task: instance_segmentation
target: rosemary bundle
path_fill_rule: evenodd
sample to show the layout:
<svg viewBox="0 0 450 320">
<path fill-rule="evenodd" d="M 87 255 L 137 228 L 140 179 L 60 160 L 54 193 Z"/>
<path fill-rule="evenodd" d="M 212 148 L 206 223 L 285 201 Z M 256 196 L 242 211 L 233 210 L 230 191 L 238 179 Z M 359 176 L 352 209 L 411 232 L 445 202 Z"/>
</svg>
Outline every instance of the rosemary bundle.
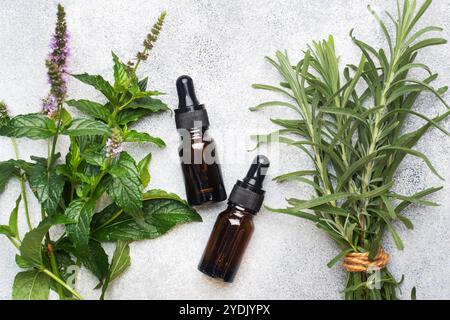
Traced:
<svg viewBox="0 0 450 320">
<path fill-rule="evenodd" d="M 299 181 L 312 187 L 317 196 L 311 200 L 288 199 L 288 208 L 268 210 L 308 219 L 325 232 L 337 243 L 342 251 L 327 265 L 331 267 L 342 260 L 347 273 L 345 299 L 396 299 L 399 283 L 386 268 L 389 256 L 382 247 L 383 234 L 388 231 L 400 251 L 404 245 L 394 225 L 398 220 L 409 229 L 413 228 L 412 222 L 402 214 L 412 204 L 431 206 L 437 205 L 423 198 L 442 188 L 429 188 L 411 196 L 400 195 L 392 191 L 396 172 L 407 155 L 421 158 L 434 174 L 440 177 L 427 156 L 420 152 L 412 149 L 430 128 L 436 128 L 446 134 L 450 134 L 439 123 L 449 116 L 449 111 L 433 119 L 413 109 L 420 93 L 431 92 L 448 108 L 442 96 L 447 91 L 447 87 L 436 89 L 431 84 L 438 77 L 425 64 L 416 62 L 419 52 L 427 47 L 445 44 L 447 40 L 427 36 L 433 32 L 440 32 L 441 28 L 431 26 L 416 30 L 417 24 L 431 4 L 432 0 L 427 0 L 420 6 L 413 0 L 405 0 L 403 4 L 397 3 L 398 10 L 396 18 L 387 13 L 395 30 L 395 35 L 391 35 L 385 22 L 369 7 L 370 11 L 379 23 L 386 39 L 388 47 L 377 49 L 351 35 L 352 42 L 362 51 L 359 65 L 348 64 L 341 75 L 333 38 L 311 44 L 304 53 L 304 57 L 295 65 L 290 61 L 287 53 L 277 52 L 276 59 L 267 58 L 283 78 L 283 82 L 278 86 L 256 84 L 253 88 L 272 91 L 284 95 L 288 100 L 267 102 L 250 109 L 254 111 L 269 107 L 289 107 L 299 115 L 296 119 L 270 119 L 283 128 L 273 134 L 256 136 L 258 143 L 278 142 L 299 148 L 306 153 L 314 165 L 314 169 L 288 173 L 275 178 L 277 182 L 290 181 Z M 404 133 L 403 129 L 409 116 L 422 118 L 427 123 L 413 132 Z M 411 75 L 411 70 L 421 69 L 427 75 L 423 77 Z"/>
</svg>

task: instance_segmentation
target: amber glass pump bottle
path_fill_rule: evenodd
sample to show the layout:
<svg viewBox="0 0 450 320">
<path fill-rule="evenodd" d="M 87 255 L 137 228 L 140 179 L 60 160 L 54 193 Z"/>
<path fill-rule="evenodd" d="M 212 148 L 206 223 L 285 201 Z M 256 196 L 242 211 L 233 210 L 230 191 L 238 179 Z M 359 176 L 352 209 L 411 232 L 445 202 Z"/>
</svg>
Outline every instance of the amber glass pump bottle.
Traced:
<svg viewBox="0 0 450 320">
<path fill-rule="evenodd" d="M 228 208 L 218 216 L 202 258 L 197 269 L 211 277 L 221 279 L 226 282 L 233 282 L 246 248 L 253 233 L 254 228 L 253 217 L 260 209 L 264 199 L 263 181 L 265 177 L 270 164 L 268 158 L 264 156 L 257 156 L 253 162 L 246 176 L 242 181 L 238 180 L 233 189 L 228 200 Z"/>
<path fill-rule="evenodd" d="M 201 205 L 208 202 L 218 202 L 226 200 L 227 196 L 224 185 L 220 167 L 216 153 L 216 145 L 213 139 L 209 136 L 208 131 L 210 125 L 208 115 L 204 105 L 200 104 L 197 99 L 192 78 L 188 76 L 180 76 L 176 83 L 179 101 L 179 107 L 175 111 L 175 116 L 176 126 L 182 138 L 182 141 L 179 150 L 186 191 L 187 199 L 190 205 Z"/>
</svg>

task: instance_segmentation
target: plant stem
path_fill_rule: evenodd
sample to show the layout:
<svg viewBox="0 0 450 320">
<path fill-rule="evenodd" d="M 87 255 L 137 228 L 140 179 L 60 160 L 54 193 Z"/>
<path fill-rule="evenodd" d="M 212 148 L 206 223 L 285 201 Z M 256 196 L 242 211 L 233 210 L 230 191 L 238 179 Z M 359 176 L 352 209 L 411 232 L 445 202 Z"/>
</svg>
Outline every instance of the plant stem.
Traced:
<svg viewBox="0 0 450 320">
<path fill-rule="evenodd" d="M 22 198 L 24 205 L 25 212 L 27 224 L 30 231 L 32 230 L 32 226 L 29 211 L 28 200 L 26 192 L 24 177 L 24 173 L 23 170 L 20 170 L 20 179 L 19 179 L 21 191 Z M 20 156 L 16 140 L 15 138 L 11 138 L 12 143 L 16 158 L 16 160 L 20 160 Z"/>
<path fill-rule="evenodd" d="M 56 259 L 54 252 L 54 249 L 53 244 L 49 243 L 48 246 L 48 250 L 50 261 L 52 271 L 56 276 L 60 278 L 60 276 Z M 64 292 L 62 287 L 61 284 L 57 283 L 56 286 L 57 290 L 60 300 L 64 300 L 65 298 Z"/>
<path fill-rule="evenodd" d="M 49 172 L 54 161 L 54 158 L 56 149 L 56 145 L 58 140 L 59 134 L 61 127 L 62 122 L 61 113 L 62 107 L 62 103 L 59 103 L 58 106 L 58 110 L 57 115 L 58 113 L 57 125 L 55 135 L 53 136 L 51 149 L 48 161 L 48 170 Z"/>
<path fill-rule="evenodd" d="M 8 237 L 8 238 L 10 241 L 17 249 L 18 250 L 20 251 L 20 245 L 17 243 L 15 239 L 9 236 Z"/>
<path fill-rule="evenodd" d="M 49 276 L 63 287 L 67 290 L 74 296 L 79 300 L 84 300 L 83 297 L 74 290 L 61 279 L 49 270 L 45 268 L 41 270 L 43 272 Z"/>
</svg>

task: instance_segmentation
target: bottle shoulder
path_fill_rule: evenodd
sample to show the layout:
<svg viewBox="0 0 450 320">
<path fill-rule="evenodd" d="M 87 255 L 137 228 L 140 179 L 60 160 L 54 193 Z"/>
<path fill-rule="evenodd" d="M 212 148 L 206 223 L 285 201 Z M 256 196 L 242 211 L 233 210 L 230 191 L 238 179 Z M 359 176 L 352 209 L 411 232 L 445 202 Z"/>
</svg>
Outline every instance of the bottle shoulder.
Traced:
<svg viewBox="0 0 450 320">
<path fill-rule="evenodd" d="M 253 227 L 253 219 L 254 215 L 251 213 L 247 211 L 231 206 L 229 206 L 226 210 L 219 214 L 219 215 L 218 219 L 221 220 L 225 221 L 233 225 L 233 224 L 237 224 L 244 225 L 248 225 L 249 227 Z"/>
</svg>

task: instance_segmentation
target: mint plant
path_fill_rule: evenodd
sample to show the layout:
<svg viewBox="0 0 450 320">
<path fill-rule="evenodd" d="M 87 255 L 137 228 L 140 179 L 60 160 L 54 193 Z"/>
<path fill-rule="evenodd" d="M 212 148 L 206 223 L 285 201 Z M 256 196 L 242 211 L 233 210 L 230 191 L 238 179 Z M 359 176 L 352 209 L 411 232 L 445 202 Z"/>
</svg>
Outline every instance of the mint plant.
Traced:
<svg viewBox="0 0 450 320">
<path fill-rule="evenodd" d="M 443 96 L 448 87 L 436 88 L 431 85 L 439 76 L 433 73 L 427 65 L 416 61 L 422 49 L 447 43 L 445 39 L 430 36 L 430 33 L 442 31 L 439 27 L 429 26 L 416 30 L 417 24 L 431 4 L 431 0 L 426 0 L 420 7 L 415 0 L 405 0 L 402 6 L 399 0 L 397 17 L 387 13 L 395 32 L 393 36 L 384 21 L 368 7 L 379 23 L 385 37 L 387 48 L 375 48 L 351 34 L 353 42 L 361 51 L 360 64 L 350 64 L 341 72 L 333 38 L 314 43 L 305 50 L 303 58 L 297 63 L 292 63 L 287 53 L 277 51 L 275 59 L 267 58 L 284 80 L 280 86 L 254 85 L 257 89 L 273 91 L 285 97 L 282 101 L 269 101 L 250 109 L 254 111 L 269 107 L 289 107 L 299 116 L 293 119 L 270 119 L 283 128 L 273 134 L 257 136 L 260 143 L 275 141 L 298 148 L 307 154 L 313 164 L 311 170 L 302 169 L 276 177 L 277 182 L 296 181 L 307 184 L 316 192 L 313 199 L 287 199 L 289 207 L 280 209 L 268 208 L 274 212 L 288 214 L 309 220 L 336 242 L 341 251 L 327 266 L 331 267 L 341 260 L 347 272 L 344 294 L 346 299 L 396 299 L 400 281 L 396 280 L 387 267 L 389 256 L 382 247 L 382 241 L 386 231 L 390 234 L 397 248 L 401 250 L 405 247 L 394 223 L 402 223 L 409 229 L 414 228 L 412 223 L 403 213 L 411 205 L 437 206 L 437 204 L 423 198 L 442 189 L 438 187 L 429 188 L 410 196 L 401 195 L 393 191 L 396 172 L 407 155 L 420 158 L 437 177 L 441 178 L 427 156 L 413 148 L 431 127 L 440 130 L 446 137 L 450 134 L 440 123 L 449 117 L 450 110 L 432 119 L 416 110 L 418 98 L 424 92 L 431 93 L 448 108 Z M 421 118 L 426 123 L 410 132 L 404 130 L 409 116 Z M 414 70 L 423 72 L 410 73 Z"/>
<path fill-rule="evenodd" d="M 60 299 L 83 299 L 73 286 L 73 267 L 83 266 L 91 271 L 98 279 L 101 299 L 105 297 L 108 286 L 130 266 L 130 242 L 139 240 L 153 239 L 164 234 L 180 223 L 202 220 L 197 212 L 178 196 L 158 189 L 146 190 L 150 182 L 149 167 L 152 153 L 137 161 L 123 149 L 123 144 L 150 143 L 162 149 L 166 146 L 162 139 L 132 129 L 133 125 L 144 117 L 169 110 L 168 106 L 157 97 L 164 94 L 160 91 L 148 89 L 148 78 L 138 78 L 139 65 L 147 60 L 162 28 L 166 14 L 162 13 L 145 39 L 142 50 L 130 61 L 123 63 L 116 54 L 112 53 L 114 80 L 113 85 L 99 75 L 68 74 L 69 41 L 64 8 L 59 4 L 55 32 L 52 38 L 51 51 L 46 62 L 51 91 L 43 101 L 42 112 L 10 117 L 5 103 L 0 103 L 0 135 L 10 137 L 18 158 L 0 162 L 0 193 L 11 178 L 18 178 L 21 186 L 21 192 L 10 215 L 9 224 L 0 226 L 0 231 L 17 249 L 16 264 L 23 269 L 15 278 L 12 293 L 13 299 L 48 299 L 50 290 L 56 291 Z M 15 138 L 43 139 L 48 141 L 48 158 L 31 157 L 31 161 L 20 160 Z M 78 100 L 68 99 L 67 82 L 69 75 L 103 93 L 105 101 Z M 26 184 L 30 187 L 41 206 L 41 222 L 34 227 L 31 223 L 28 203 Z M 55 150 L 60 136 L 67 136 L 70 143 L 69 152 L 63 157 Z M 29 231 L 22 238 L 19 233 L 18 222 L 22 202 Z M 117 248 L 110 260 L 102 246 L 102 242 L 114 242 Z M 50 230 L 58 225 L 64 229 L 57 238 L 52 238 Z M 69 108 L 76 108 L 86 116 L 74 119 Z M 99 211 L 100 200 L 107 198 L 112 203 Z"/>
</svg>

